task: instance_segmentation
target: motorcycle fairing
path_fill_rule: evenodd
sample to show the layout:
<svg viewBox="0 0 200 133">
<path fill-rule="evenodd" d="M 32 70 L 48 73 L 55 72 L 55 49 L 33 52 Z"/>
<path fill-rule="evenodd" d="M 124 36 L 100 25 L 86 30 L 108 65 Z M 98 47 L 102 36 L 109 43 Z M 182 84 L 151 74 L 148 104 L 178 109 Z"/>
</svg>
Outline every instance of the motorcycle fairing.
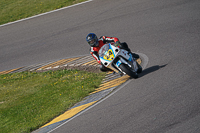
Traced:
<svg viewBox="0 0 200 133">
<path fill-rule="evenodd" d="M 103 51 L 102 50 L 103 54 L 99 55 L 101 59 L 106 61 L 111 62 L 115 57 L 115 52 L 114 52 L 112 47 L 110 46 L 112 44 L 107 45 Z M 110 47 L 107 47 L 108 46 Z"/>
</svg>

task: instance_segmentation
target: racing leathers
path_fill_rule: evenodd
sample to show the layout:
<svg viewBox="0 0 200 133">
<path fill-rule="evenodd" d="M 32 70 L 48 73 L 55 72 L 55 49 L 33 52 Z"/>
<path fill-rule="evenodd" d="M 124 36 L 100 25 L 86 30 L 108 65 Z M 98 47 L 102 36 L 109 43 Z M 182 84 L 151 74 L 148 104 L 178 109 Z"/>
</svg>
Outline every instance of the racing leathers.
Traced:
<svg viewBox="0 0 200 133">
<path fill-rule="evenodd" d="M 111 43 L 113 45 L 118 46 L 118 47 L 126 50 L 130 52 L 131 52 L 129 48 L 128 49 L 128 45 L 124 42 L 125 43 L 120 43 L 118 38 L 115 37 L 101 36 L 98 40 L 99 45 L 95 47 L 91 47 L 90 50 L 91 55 L 95 58 L 100 65 L 100 70 L 103 71 L 113 71 L 110 69 L 103 66 L 105 65 L 102 65 L 99 57 L 99 53 L 98 53 L 100 49 L 103 45 L 107 43 Z"/>
<path fill-rule="evenodd" d="M 96 47 L 91 47 L 90 50 L 91 55 L 95 58 L 100 65 L 101 65 L 101 62 L 99 58 L 99 54 L 98 53 L 100 49 L 104 44 L 108 43 L 115 44 L 117 42 L 119 42 L 119 39 L 115 37 L 113 37 L 101 36 L 98 40 L 99 45 Z"/>
</svg>

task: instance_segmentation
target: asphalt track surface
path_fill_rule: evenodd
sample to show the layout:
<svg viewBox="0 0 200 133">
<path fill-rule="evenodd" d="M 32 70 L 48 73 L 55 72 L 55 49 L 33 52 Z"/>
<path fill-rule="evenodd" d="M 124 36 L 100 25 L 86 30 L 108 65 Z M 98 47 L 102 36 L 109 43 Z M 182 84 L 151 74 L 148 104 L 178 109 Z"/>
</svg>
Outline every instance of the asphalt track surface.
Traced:
<svg viewBox="0 0 200 133">
<path fill-rule="evenodd" d="M 108 0 L 93 0 L 91 2 L 28 20 L 1 27 L 0 28 L 0 71 L 17 68 L 18 67 L 30 65 L 73 56 L 88 54 L 89 48 L 85 40 L 86 35 L 90 32 L 95 32 L 98 36 L 103 35 L 114 36 L 119 37 L 121 42 L 126 41 L 132 51 L 143 53 L 148 56 L 149 60 L 148 66 L 137 80 L 131 79 L 129 83 L 114 94 L 103 101 L 62 126 L 52 131 L 56 133 L 70 132 L 71 133 L 82 133 L 105 132 L 114 133 L 119 132 L 142 133 L 178 133 L 199 133 L 200 131 L 200 70 L 200 43 L 200 0 Z"/>
</svg>

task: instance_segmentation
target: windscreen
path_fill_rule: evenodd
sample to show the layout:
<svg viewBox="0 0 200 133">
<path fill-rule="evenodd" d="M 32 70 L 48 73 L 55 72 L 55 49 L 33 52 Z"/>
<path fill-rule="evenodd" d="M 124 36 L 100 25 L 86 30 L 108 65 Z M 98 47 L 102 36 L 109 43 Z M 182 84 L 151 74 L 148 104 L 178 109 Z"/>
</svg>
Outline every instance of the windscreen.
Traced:
<svg viewBox="0 0 200 133">
<path fill-rule="evenodd" d="M 104 47 L 103 45 L 99 51 L 99 55 L 100 57 L 104 57 L 104 55 L 106 55 L 109 49 L 109 44 L 105 44 Z"/>
</svg>

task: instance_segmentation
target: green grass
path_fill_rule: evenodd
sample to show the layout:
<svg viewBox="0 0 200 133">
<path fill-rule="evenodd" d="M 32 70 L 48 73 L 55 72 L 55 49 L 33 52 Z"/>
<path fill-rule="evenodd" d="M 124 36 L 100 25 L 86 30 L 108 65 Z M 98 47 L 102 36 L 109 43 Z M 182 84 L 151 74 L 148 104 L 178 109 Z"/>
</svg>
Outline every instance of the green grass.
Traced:
<svg viewBox="0 0 200 133">
<path fill-rule="evenodd" d="M 83 71 L 75 70 L 59 70 L 57 71 L 50 71 L 42 73 L 30 72 L 15 73 L 13 74 L 0 75 L 0 132 L 3 133 L 12 132 L 10 133 L 28 132 L 32 131 L 40 127 L 65 111 L 71 107 L 76 103 L 80 101 L 90 93 L 96 89 L 100 84 L 106 73 L 91 73 Z"/>
<path fill-rule="evenodd" d="M 90 73 L 82 71 L 74 70 L 59 70 L 59 71 L 39 73 L 26 72 L 10 74 L 0 75 L 0 133 L 8 133 L 30 132 L 40 127 L 65 111 L 71 107 L 76 103 L 80 101 L 96 88 L 98 87 L 106 73 Z M 0 25 L 10 22 L 29 17 L 46 12 L 64 7 L 74 4 L 82 2 L 87 0 L 24 0 L 0 0 Z"/>
<path fill-rule="evenodd" d="M 82 2 L 87 0 L 0 0 L 0 25 L 3 24 L 21 19 L 29 17 L 46 12 L 64 7 L 74 4 Z"/>
</svg>

